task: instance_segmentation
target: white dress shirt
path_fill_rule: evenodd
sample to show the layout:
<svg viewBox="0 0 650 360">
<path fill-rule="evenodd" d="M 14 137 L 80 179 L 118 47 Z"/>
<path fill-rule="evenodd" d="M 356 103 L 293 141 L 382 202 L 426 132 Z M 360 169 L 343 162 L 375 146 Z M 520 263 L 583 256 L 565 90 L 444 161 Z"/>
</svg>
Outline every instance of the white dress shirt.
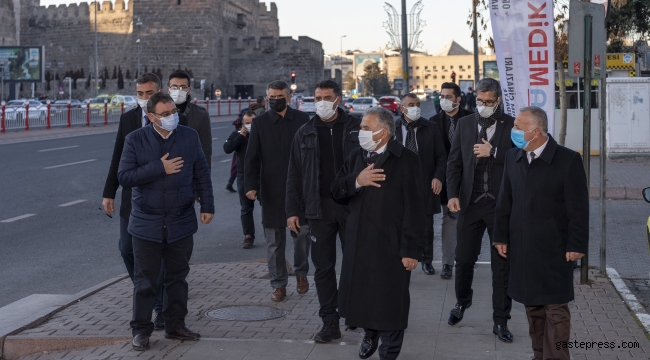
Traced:
<svg viewBox="0 0 650 360">
<path fill-rule="evenodd" d="M 530 164 L 532 162 L 531 153 L 535 153 L 535 157 L 536 159 L 540 157 L 548 142 L 548 137 L 544 144 L 540 146 L 540 147 L 533 151 L 528 151 L 526 152 L 527 158 Z"/>
<path fill-rule="evenodd" d="M 374 152 L 375 152 L 379 155 L 383 154 L 385 152 L 387 145 L 386 143 L 385 145 L 380 148 L 375 150 Z M 359 181 L 355 180 L 355 189 L 358 190 L 362 187 L 358 182 Z"/>
</svg>

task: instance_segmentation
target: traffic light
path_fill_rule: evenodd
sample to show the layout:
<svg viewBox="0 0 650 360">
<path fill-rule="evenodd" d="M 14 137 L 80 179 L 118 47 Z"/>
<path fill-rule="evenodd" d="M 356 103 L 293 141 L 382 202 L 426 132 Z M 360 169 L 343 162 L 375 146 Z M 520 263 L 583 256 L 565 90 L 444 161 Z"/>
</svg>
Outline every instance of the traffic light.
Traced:
<svg viewBox="0 0 650 360">
<path fill-rule="evenodd" d="M 455 83 L 456 81 L 456 74 L 453 70 L 451 74 L 452 82 Z"/>
<path fill-rule="evenodd" d="M 291 74 L 291 84 L 295 84 L 296 79 L 296 75 L 295 71 L 292 71 Z"/>
</svg>

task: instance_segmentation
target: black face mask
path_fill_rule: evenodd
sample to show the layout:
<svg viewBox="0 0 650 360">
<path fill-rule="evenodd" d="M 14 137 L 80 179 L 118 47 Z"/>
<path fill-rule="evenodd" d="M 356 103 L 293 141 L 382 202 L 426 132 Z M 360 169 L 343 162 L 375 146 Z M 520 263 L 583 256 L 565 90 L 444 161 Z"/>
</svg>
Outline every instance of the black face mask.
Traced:
<svg viewBox="0 0 650 360">
<path fill-rule="evenodd" d="M 286 98 L 279 98 L 275 99 L 269 99 L 269 105 L 272 110 L 278 113 L 282 112 L 287 106 Z"/>
</svg>

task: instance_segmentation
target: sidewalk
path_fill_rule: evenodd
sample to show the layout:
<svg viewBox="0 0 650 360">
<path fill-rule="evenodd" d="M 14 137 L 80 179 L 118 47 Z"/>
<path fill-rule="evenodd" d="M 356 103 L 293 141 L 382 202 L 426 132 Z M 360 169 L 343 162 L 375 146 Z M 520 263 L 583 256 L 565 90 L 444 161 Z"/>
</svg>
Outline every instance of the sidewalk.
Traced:
<svg viewBox="0 0 650 360">
<path fill-rule="evenodd" d="M 5 359 L 41 360 L 58 359 L 125 359 L 135 357 L 146 359 L 247 359 L 358 359 L 358 345 L 363 336 L 360 330 L 343 332 L 343 338 L 330 344 L 314 344 L 311 338 L 321 325 L 315 288 L 310 277 L 311 290 L 305 295 L 295 293 L 295 278 L 290 278 L 287 300 L 281 303 L 270 302 L 270 287 L 266 275 L 265 261 L 248 262 L 193 265 L 189 277 L 189 313 L 186 320 L 189 327 L 203 336 L 199 342 L 182 342 L 164 339 L 162 331 L 154 332 L 150 351 L 138 352 L 131 350 L 129 323 L 132 305 L 132 285 L 130 280 L 122 280 L 60 311 L 38 326 L 7 337 L 4 342 Z M 501 343 L 492 333 L 491 306 L 491 270 L 488 264 L 479 264 L 476 268 L 473 305 L 459 325 L 453 327 L 446 324 L 447 316 L 455 301 L 453 280 L 442 280 L 439 275 L 427 276 L 417 269 L 413 274 L 411 285 L 411 315 L 400 359 L 531 359 L 532 355 L 527 323 L 523 305 L 514 303 L 509 327 L 515 338 L 512 344 Z M 613 341 L 618 347 L 624 342 L 638 342 L 639 349 L 572 349 L 572 359 L 608 359 L 649 358 L 650 342 L 609 281 L 593 272 L 590 276 L 593 281 L 591 285 L 576 285 L 576 301 L 570 304 L 572 315 L 572 341 Z M 210 310 L 231 306 L 261 306 L 288 312 L 283 318 L 263 321 L 229 321 L 210 318 L 205 314 Z M 433 263 L 439 271 L 440 263 Z M 371 359 L 379 359 L 376 353 Z"/>
</svg>

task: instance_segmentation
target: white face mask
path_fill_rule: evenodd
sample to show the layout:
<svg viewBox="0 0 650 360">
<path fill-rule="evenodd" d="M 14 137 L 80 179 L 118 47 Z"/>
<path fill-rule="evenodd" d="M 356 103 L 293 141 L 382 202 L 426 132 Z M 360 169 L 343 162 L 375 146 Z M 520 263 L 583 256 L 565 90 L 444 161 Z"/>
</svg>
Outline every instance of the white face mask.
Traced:
<svg viewBox="0 0 650 360">
<path fill-rule="evenodd" d="M 440 102 L 440 106 L 442 110 L 448 113 L 451 112 L 459 106 L 459 102 L 454 105 L 453 101 L 452 101 L 448 99 L 441 99 Z"/>
<path fill-rule="evenodd" d="M 418 121 L 421 116 L 421 111 L 420 107 L 414 106 L 412 107 L 410 107 L 406 108 L 407 112 L 406 111 L 405 116 L 409 119 L 413 121 Z"/>
<path fill-rule="evenodd" d="M 335 106 L 334 107 L 335 102 L 331 102 L 323 100 L 320 101 L 315 103 L 316 110 L 316 114 L 322 119 L 327 120 L 332 118 L 336 113 Z"/>
<path fill-rule="evenodd" d="M 499 105 L 500 104 L 496 104 L 492 107 L 484 106 L 477 106 L 478 113 L 484 118 L 488 118 L 493 115 L 496 109 Z"/>
<path fill-rule="evenodd" d="M 246 129 L 246 130 L 250 132 L 252 125 L 253 124 L 244 124 L 244 126 Z"/>
<path fill-rule="evenodd" d="M 159 127 L 163 129 L 168 131 L 172 131 L 176 129 L 178 125 L 179 121 L 179 117 L 178 113 L 165 117 L 161 118 L 158 119 L 161 121 L 161 125 Z"/>
<path fill-rule="evenodd" d="M 144 99 L 137 98 L 138 105 L 144 110 L 147 111 L 147 107 L 148 99 L 146 100 L 142 100 Z"/>
<path fill-rule="evenodd" d="M 370 152 L 375 150 L 377 146 L 382 140 L 373 141 L 373 136 L 378 134 L 384 129 L 381 129 L 375 132 L 367 130 L 359 130 L 359 142 L 361 147 L 365 150 Z"/>
<path fill-rule="evenodd" d="M 182 90 L 170 90 L 169 94 L 172 98 L 175 104 L 182 104 L 186 102 L 187 98 L 187 92 Z"/>
</svg>

